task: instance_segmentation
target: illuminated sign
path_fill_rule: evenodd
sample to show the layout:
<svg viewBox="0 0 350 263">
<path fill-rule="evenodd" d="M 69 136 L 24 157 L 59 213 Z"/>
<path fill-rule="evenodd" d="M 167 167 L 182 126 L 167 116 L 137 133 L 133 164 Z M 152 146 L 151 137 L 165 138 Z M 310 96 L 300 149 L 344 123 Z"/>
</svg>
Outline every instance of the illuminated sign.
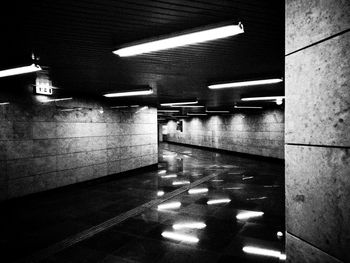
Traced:
<svg viewBox="0 0 350 263">
<path fill-rule="evenodd" d="M 52 95 L 53 93 L 52 88 L 50 86 L 44 85 L 39 85 L 38 87 L 38 84 L 35 88 L 35 92 L 36 94 L 47 95 Z"/>
</svg>

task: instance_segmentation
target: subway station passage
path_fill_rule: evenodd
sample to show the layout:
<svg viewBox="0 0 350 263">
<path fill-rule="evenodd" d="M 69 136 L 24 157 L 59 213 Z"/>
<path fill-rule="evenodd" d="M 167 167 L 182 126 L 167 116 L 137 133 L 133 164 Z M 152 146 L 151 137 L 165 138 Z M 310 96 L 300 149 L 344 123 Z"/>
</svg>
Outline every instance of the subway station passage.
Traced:
<svg viewBox="0 0 350 263">
<path fill-rule="evenodd" d="M 8 216 L 1 220 L 2 233 L 1 237 L 2 257 L 9 259 L 5 262 L 279 262 L 284 260 L 284 166 L 282 162 L 246 157 L 165 143 L 160 143 L 158 168 L 151 171 L 128 173 L 124 177 L 106 182 L 96 181 L 79 185 L 61 190 L 43 193 L 6 203 L 0 209 Z"/>
</svg>

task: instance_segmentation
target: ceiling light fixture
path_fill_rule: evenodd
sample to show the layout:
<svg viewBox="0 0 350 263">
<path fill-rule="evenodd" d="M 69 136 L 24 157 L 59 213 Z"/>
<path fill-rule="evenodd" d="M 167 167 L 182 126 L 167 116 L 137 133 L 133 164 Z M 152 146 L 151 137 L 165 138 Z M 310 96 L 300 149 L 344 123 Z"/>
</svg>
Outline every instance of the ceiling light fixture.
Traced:
<svg viewBox="0 0 350 263">
<path fill-rule="evenodd" d="M 269 249 L 261 248 L 253 246 L 246 246 L 241 249 L 246 253 L 251 254 L 273 257 L 281 259 L 279 260 L 284 260 L 286 259 L 286 255 L 281 253 L 280 251 L 277 251 Z"/>
<path fill-rule="evenodd" d="M 264 107 L 256 106 L 234 106 L 235 109 L 261 109 Z"/>
<path fill-rule="evenodd" d="M 285 96 L 267 96 L 265 97 L 251 97 L 241 98 L 242 101 L 257 101 L 272 100 L 280 100 L 285 98 Z"/>
<path fill-rule="evenodd" d="M 198 102 L 198 100 L 194 101 L 189 101 L 179 102 L 165 103 L 161 103 L 161 106 L 171 106 L 171 107 L 175 105 L 188 105 L 197 104 Z"/>
<path fill-rule="evenodd" d="M 199 105 L 175 105 L 170 107 L 174 107 L 189 108 L 202 108 L 205 106 Z"/>
<path fill-rule="evenodd" d="M 119 97 L 134 96 L 149 95 L 153 93 L 153 91 L 152 89 L 149 89 L 145 90 L 139 90 L 123 92 L 109 93 L 102 95 L 109 98 L 114 97 Z"/>
<path fill-rule="evenodd" d="M 281 78 L 274 78 L 270 79 L 254 80 L 247 81 L 243 81 L 226 83 L 209 85 L 208 88 L 211 89 L 218 89 L 233 88 L 238 87 L 253 86 L 260 85 L 273 84 L 278 83 L 283 81 L 283 79 Z"/>
<path fill-rule="evenodd" d="M 158 112 L 171 113 L 177 113 L 180 111 L 178 110 L 164 110 L 158 109 Z"/>
<path fill-rule="evenodd" d="M 45 97 L 39 97 L 38 100 L 43 103 L 53 102 L 62 101 L 72 100 L 73 99 L 72 97 L 62 98 L 53 99 L 49 99 Z"/>
<path fill-rule="evenodd" d="M 187 113 L 188 116 L 207 116 L 207 114 L 205 113 Z"/>
<path fill-rule="evenodd" d="M 35 72 L 42 70 L 43 69 L 39 66 L 34 64 L 30 64 L 32 65 L 27 66 L 10 69 L 5 70 L 1 70 L 0 73 L 0 78 L 10 76 L 23 74 Z"/>
<path fill-rule="evenodd" d="M 123 108 L 127 108 L 130 106 L 113 106 L 109 108 L 114 109 L 118 109 Z"/>
<path fill-rule="evenodd" d="M 218 110 L 206 110 L 207 113 L 230 113 L 230 111 Z"/>
<path fill-rule="evenodd" d="M 166 238 L 171 239 L 178 241 L 192 243 L 198 243 L 199 241 L 199 239 L 197 237 L 189 235 L 177 233 L 176 232 L 164 231 L 161 235 Z"/>
<path fill-rule="evenodd" d="M 200 43 L 217 39 L 224 38 L 239 34 L 244 32 L 243 26 L 241 23 L 235 24 L 237 25 L 231 24 L 222 26 L 219 26 L 203 29 L 192 30 L 192 32 L 186 32 L 178 34 L 175 36 L 165 37 L 161 37 L 161 39 L 133 45 L 132 44 L 126 47 L 113 51 L 113 53 L 121 57 L 135 56 L 140 54 L 147 53 L 184 46 L 194 44 Z"/>
<path fill-rule="evenodd" d="M 8 102 L 0 102 L 0 105 L 7 105 L 11 103 Z"/>
</svg>

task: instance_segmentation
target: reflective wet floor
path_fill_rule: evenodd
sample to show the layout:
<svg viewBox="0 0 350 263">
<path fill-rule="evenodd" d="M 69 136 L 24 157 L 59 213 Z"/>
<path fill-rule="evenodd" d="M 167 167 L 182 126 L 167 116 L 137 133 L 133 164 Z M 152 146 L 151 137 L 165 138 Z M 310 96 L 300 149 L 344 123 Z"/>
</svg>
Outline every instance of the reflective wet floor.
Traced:
<svg viewBox="0 0 350 263">
<path fill-rule="evenodd" d="M 58 243 L 73 235 L 102 224 L 88 239 L 85 232 L 78 240 L 59 250 L 48 250 L 44 257 L 34 260 L 44 262 L 277 262 L 284 261 L 284 167 L 282 162 L 238 156 L 171 144 L 161 144 L 159 151 L 158 171 L 140 173 L 117 180 L 84 186 L 56 193 L 49 193 L 17 201 L 2 207 L 6 216 L 2 225 L 7 224 L 1 242 L 9 261 L 14 261 Z M 108 219 L 118 219 L 122 216 L 122 220 L 103 225 Z M 133 213 L 127 213 L 133 208 Z"/>
</svg>

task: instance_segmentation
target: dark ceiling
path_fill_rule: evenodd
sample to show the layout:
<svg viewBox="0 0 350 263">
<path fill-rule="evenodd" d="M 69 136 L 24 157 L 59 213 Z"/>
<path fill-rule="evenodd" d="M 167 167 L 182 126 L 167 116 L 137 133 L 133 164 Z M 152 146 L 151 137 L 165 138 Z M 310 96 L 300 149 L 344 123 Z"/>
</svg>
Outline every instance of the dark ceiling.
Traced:
<svg viewBox="0 0 350 263">
<path fill-rule="evenodd" d="M 71 92 L 84 92 L 100 95 L 107 91 L 125 90 L 135 85 L 149 85 L 155 90 L 155 95 L 136 99 L 151 104 L 182 99 L 197 98 L 208 107 L 216 107 L 232 105 L 242 96 L 273 95 L 283 95 L 283 84 L 227 90 L 212 91 L 207 88 L 207 84 L 213 82 L 274 76 L 283 77 L 284 31 L 284 1 L 238 0 L 157 0 L 153 1 L 139 0 L 64 0 L 58 1 L 35 0 L 24 3 L 12 1 L 12 8 L 4 11 L 5 32 L 2 37 L 7 44 L 5 55 L 0 66 L 4 67 L 10 63 L 16 63 L 33 51 L 40 59 L 40 65 L 47 66 L 54 85 Z M 111 52 L 123 44 L 221 22 L 225 21 L 241 21 L 246 33 L 220 40 L 132 57 L 122 58 L 115 55 Z M 113 99 L 118 104 L 120 99 Z"/>
</svg>

